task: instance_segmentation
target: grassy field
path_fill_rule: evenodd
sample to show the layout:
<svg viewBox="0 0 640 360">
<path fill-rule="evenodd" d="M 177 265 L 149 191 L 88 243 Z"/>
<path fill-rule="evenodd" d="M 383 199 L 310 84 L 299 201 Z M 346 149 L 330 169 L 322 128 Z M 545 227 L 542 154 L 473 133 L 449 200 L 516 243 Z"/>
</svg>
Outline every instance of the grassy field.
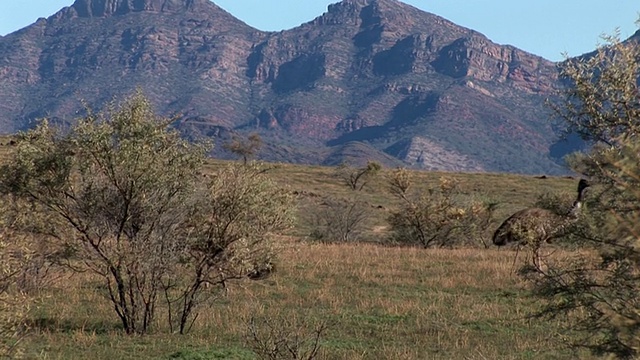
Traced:
<svg viewBox="0 0 640 360">
<path fill-rule="evenodd" d="M 322 359 L 571 359 L 577 356 L 563 349 L 558 341 L 558 324 L 529 318 L 527 314 L 537 306 L 527 295 L 526 287 L 512 271 L 513 253 L 508 251 L 459 249 L 455 250 L 390 248 L 373 245 L 319 245 L 284 239 L 286 246 L 278 272 L 265 282 L 237 282 L 216 305 L 202 313 L 195 328 L 186 336 L 160 334 L 141 337 L 128 337 L 120 333 L 111 308 L 106 301 L 89 291 L 98 284 L 89 277 L 78 275 L 63 280 L 45 299 L 34 322 L 34 332 L 24 341 L 30 357 L 49 359 L 254 359 L 246 344 L 247 319 L 253 316 L 275 320 L 286 318 L 308 331 L 303 325 L 324 321 L 329 327 L 322 340 Z"/>
<path fill-rule="evenodd" d="M 528 317 L 539 305 L 528 295 L 528 288 L 514 272 L 514 251 L 494 248 L 432 249 L 387 247 L 371 243 L 347 244 L 321 244 L 308 241 L 308 215 L 325 196 L 343 197 L 351 194 L 334 175 L 335 169 L 315 166 L 277 165 L 271 171 L 273 178 L 299 195 L 299 224 L 281 240 L 282 253 L 275 274 L 265 281 L 243 281 L 231 284 L 228 290 L 215 305 L 202 311 L 192 331 L 183 336 L 160 332 L 142 337 L 124 335 L 110 303 L 100 293 L 102 284 L 89 274 L 66 275 L 54 282 L 53 288 L 42 294 L 42 298 L 30 321 L 32 330 L 22 343 L 29 359 L 256 359 L 246 340 L 248 318 L 273 321 L 277 324 L 286 321 L 301 334 L 313 330 L 314 324 L 323 323 L 328 327 L 321 339 L 321 359 L 560 359 L 587 358 L 587 354 L 575 354 L 562 347 L 559 334 L 560 324 Z M 495 221 L 500 221 L 513 211 L 533 204 L 539 194 L 546 192 L 573 192 L 577 180 L 565 178 L 542 178 L 501 174 L 449 174 L 430 172 L 414 172 L 415 187 L 424 189 L 437 184 L 441 175 L 457 178 L 463 191 L 492 199 L 499 204 Z M 366 237 L 381 239 L 385 236 L 385 217 L 395 202 L 387 192 L 383 176 L 357 195 L 369 203 L 375 212 Z M 8 151 L 6 146 L 0 146 L 0 157 Z M 208 166 L 213 169 L 221 163 L 213 161 Z M 562 250 L 553 256 L 563 256 Z"/>
</svg>

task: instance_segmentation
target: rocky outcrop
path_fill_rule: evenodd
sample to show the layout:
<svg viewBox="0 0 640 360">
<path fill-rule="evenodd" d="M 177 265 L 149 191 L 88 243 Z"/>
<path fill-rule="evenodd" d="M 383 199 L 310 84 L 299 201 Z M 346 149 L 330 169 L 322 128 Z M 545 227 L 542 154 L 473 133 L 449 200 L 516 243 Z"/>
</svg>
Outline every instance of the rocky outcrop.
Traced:
<svg viewBox="0 0 640 360">
<path fill-rule="evenodd" d="M 172 12 L 188 10 L 189 11 L 197 11 L 205 8 L 209 5 L 207 0 L 76 0 L 71 7 L 79 17 L 101 17 L 117 15 L 124 15 L 131 12 L 151 11 L 152 12 Z"/>
<path fill-rule="evenodd" d="M 444 47 L 438 52 L 438 57 L 431 63 L 435 70 L 448 76 L 461 78 L 468 77 L 484 81 L 510 82 L 512 86 L 531 92 L 547 92 L 557 85 L 557 74 L 551 63 L 545 59 L 531 55 L 510 46 L 500 46 L 491 42 L 482 36 L 472 36 L 458 39 L 451 44 Z"/>
<path fill-rule="evenodd" d="M 481 172 L 487 170 L 483 166 L 472 159 L 468 156 L 446 148 L 435 141 L 420 137 L 415 137 L 400 142 L 387 149 L 387 152 L 413 166 L 417 166 L 424 169 L 429 170 L 451 171 L 458 172 Z"/>
</svg>

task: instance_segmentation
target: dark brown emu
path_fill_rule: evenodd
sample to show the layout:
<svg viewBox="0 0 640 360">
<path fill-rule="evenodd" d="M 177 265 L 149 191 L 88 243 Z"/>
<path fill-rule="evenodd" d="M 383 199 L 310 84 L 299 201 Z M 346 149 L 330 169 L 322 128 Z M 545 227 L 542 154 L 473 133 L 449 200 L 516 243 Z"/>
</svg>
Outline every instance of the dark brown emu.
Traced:
<svg viewBox="0 0 640 360">
<path fill-rule="evenodd" d="M 584 179 L 580 179 L 578 186 L 578 193 L 577 198 L 573 205 L 567 214 L 561 215 L 557 214 L 550 210 L 538 208 L 529 208 L 518 211 L 505 220 L 495 232 L 493 236 L 493 243 L 498 246 L 503 246 L 511 243 L 522 244 L 528 244 L 537 247 L 544 242 L 550 243 L 554 238 L 562 236 L 568 226 L 577 220 L 579 213 L 581 209 L 585 190 L 590 186 L 589 182 Z"/>
</svg>

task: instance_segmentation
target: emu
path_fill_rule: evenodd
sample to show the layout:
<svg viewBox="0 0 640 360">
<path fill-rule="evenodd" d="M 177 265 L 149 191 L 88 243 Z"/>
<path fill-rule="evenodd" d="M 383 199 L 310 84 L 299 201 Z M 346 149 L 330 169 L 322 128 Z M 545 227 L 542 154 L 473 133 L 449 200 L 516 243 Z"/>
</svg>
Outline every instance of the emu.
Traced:
<svg viewBox="0 0 640 360">
<path fill-rule="evenodd" d="M 543 242 L 549 243 L 555 238 L 562 236 L 566 227 L 576 221 L 581 209 L 585 190 L 590 186 L 589 182 L 584 179 L 580 179 L 578 186 L 578 193 L 577 198 L 568 213 L 564 215 L 560 215 L 546 209 L 536 208 L 529 208 L 521 210 L 513 214 L 500 225 L 493 235 L 493 243 L 498 246 L 503 246 L 510 243 L 527 244 L 536 248 L 540 246 Z"/>
</svg>

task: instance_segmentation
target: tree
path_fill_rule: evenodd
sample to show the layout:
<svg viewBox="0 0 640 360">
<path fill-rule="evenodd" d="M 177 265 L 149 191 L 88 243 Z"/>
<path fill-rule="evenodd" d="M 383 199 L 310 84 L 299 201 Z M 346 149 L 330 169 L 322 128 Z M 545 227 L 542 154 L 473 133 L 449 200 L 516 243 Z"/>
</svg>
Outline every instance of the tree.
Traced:
<svg viewBox="0 0 640 360">
<path fill-rule="evenodd" d="M 258 133 L 251 133 L 245 140 L 235 135 L 232 138 L 230 142 L 223 144 L 223 148 L 228 151 L 232 153 L 242 157 L 244 165 L 248 163 L 249 158 L 255 156 L 262 146 L 262 140 Z"/>
<path fill-rule="evenodd" d="M 126 333 L 145 334 L 155 322 L 159 298 L 164 297 L 170 306 L 180 299 L 186 304 L 180 308 L 179 329 L 184 332 L 198 302 L 194 300 L 207 289 L 202 284 L 208 282 L 221 285 L 227 277 L 236 278 L 251 273 L 250 266 L 267 266 L 259 262 L 266 242 L 252 241 L 257 236 L 267 240 L 280 229 L 287 226 L 288 206 L 276 188 L 249 172 L 223 170 L 213 175 L 211 183 L 205 184 L 201 173 L 209 145 L 188 143 L 169 127 L 171 120 L 156 117 L 146 97 L 139 93 L 127 99 L 119 106 L 111 103 L 104 112 L 96 114 L 91 112 L 63 135 L 44 121 L 34 129 L 20 135 L 14 158 L 0 170 L 0 191 L 13 199 L 12 211 L 17 215 L 30 213 L 29 220 L 15 224 L 17 230 L 35 234 L 49 243 L 52 252 L 69 255 L 67 263 L 72 270 L 91 271 L 103 279 L 109 297 Z M 233 229 L 240 227 L 246 231 L 222 236 L 217 232 L 227 217 L 233 220 Z M 238 215 L 234 209 L 244 209 L 252 203 L 252 217 Z M 225 273 L 218 273 L 214 282 L 210 272 L 229 268 Z M 245 196 L 247 186 L 255 187 L 250 197 Z M 223 209 L 215 206 L 221 202 L 225 205 Z M 278 213 L 275 219 L 266 214 Z M 255 202 L 265 206 L 256 208 Z M 258 235 L 248 235 L 253 230 Z"/>
<path fill-rule="evenodd" d="M 337 170 L 337 176 L 351 189 L 355 191 L 360 191 L 367 185 L 368 181 L 374 177 L 381 170 L 382 166 L 378 163 L 374 161 L 369 161 L 365 167 L 355 168 L 346 164 L 340 165 Z"/>
<path fill-rule="evenodd" d="M 545 269 L 536 266 L 523 269 L 523 274 L 535 285 L 534 293 L 546 300 L 543 310 L 536 315 L 547 317 L 563 317 L 568 331 L 578 337 L 569 337 L 571 346 L 584 347 L 599 355 L 612 355 L 617 358 L 634 358 L 640 355 L 640 235 L 640 144 L 638 137 L 640 126 L 640 99 L 638 91 L 638 77 L 640 73 L 640 47 L 634 42 L 621 42 L 615 36 L 607 38 L 608 44 L 599 48 L 596 54 L 585 60 L 568 60 L 563 63 L 562 74 L 570 85 L 565 92 L 563 102 L 554 106 L 559 115 L 567 121 L 569 128 L 575 130 L 585 138 L 594 141 L 594 147 L 589 153 L 573 155 L 570 160 L 572 167 L 601 185 L 588 200 L 585 215 L 579 225 L 572 228 L 572 241 L 592 251 L 594 256 L 576 255 L 569 259 L 555 260 L 549 257 Z"/>
<path fill-rule="evenodd" d="M 607 45 L 601 47 L 591 56 L 572 59 L 568 59 L 562 64 L 561 73 L 561 78 L 567 81 L 569 85 L 563 93 L 564 102 L 551 105 L 558 116 L 563 119 L 568 131 L 577 133 L 584 139 L 613 146 L 618 136 L 624 134 L 637 133 L 640 120 L 640 101 L 637 90 L 638 62 L 640 61 L 640 52 L 634 47 L 638 45 L 634 42 L 622 43 L 617 35 L 612 36 L 604 36 Z"/>
</svg>

